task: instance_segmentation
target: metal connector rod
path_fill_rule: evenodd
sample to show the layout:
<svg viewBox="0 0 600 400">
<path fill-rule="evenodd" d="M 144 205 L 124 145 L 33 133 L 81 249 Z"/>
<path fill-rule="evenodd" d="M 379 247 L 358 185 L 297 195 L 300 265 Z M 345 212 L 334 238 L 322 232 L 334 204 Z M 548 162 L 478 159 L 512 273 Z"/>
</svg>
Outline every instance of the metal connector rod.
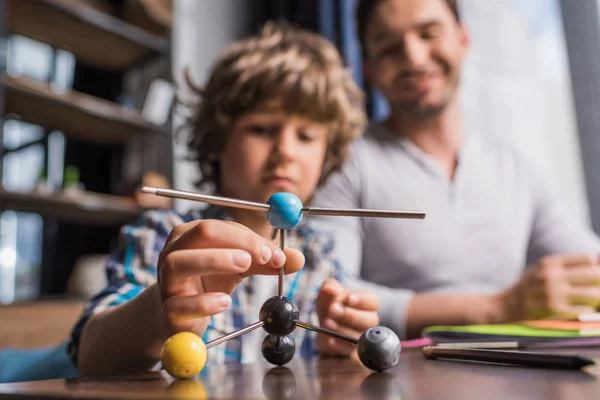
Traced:
<svg viewBox="0 0 600 400">
<path fill-rule="evenodd" d="M 203 202 L 215 205 L 240 208 L 257 211 L 267 212 L 271 207 L 267 204 L 247 201 L 218 196 L 206 195 L 190 192 L 178 190 L 143 186 L 141 190 L 145 193 L 174 198 Z"/>
<path fill-rule="evenodd" d="M 212 347 L 220 344 L 234 338 L 244 334 L 252 331 L 263 326 L 265 322 L 259 321 L 255 323 L 236 331 L 235 331 L 206 343 L 206 348 L 208 349 Z"/>
<path fill-rule="evenodd" d="M 335 332 L 300 321 L 296 321 L 295 324 L 298 326 L 308 330 L 327 335 L 335 338 L 340 339 L 353 344 L 358 344 L 358 340 Z"/>
<path fill-rule="evenodd" d="M 336 216 L 369 217 L 388 218 L 419 219 L 425 219 L 426 215 L 426 212 L 408 211 L 394 211 L 384 210 L 362 209 L 350 209 L 324 208 L 311 207 L 307 208 L 304 208 L 300 211 L 304 214 L 309 215 Z"/>
<path fill-rule="evenodd" d="M 285 272 L 285 268 L 283 265 L 280 269 L 278 279 L 278 296 L 281 297 L 283 296 L 283 283 Z M 280 241 L 280 247 L 282 251 L 284 251 L 286 246 L 286 231 L 283 229 L 279 229 Z"/>
</svg>

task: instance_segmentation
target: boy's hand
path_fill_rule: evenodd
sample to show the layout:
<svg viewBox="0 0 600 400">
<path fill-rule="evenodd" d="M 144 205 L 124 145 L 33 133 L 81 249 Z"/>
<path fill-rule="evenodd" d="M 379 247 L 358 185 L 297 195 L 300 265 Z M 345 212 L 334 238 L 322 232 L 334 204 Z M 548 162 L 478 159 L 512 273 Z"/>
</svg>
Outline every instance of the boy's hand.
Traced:
<svg viewBox="0 0 600 400">
<path fill-rule="evenodd" d="M 378 325 L 379 319 L 377 312 L 379 308 L 379 300 L 376 295 L 366 292 L 355 292 L 345 289 L 336 279 L 328 279 L 323 284 L 316 301 L 317 311 L 321 328 L 322 327 L 356 339 L 368 328 Z M 354 354 L 356 350 L 356 345 L 321 334 L 317 334 L 316 343 L 318 351 L 324 355 L 341 355 L 345 356 Z"/>
<path fill-rule="evenodd" d="M 229 295 L 245 277 L 258 274 L 274 276 L 285 263 L 285 273 L 296 273 L 304 264 L 304 257 L 300 251 L 289 248 L 285 249 L 285 254 L 272 242 L 260 236 L 241 224 L 227 221 L 213 220 L 201 220 L 180 225 L 174 228 L 159 256 L 157 276 L 159 326 L 165 328 L 167 336 L 180 331 L 190 331 L 202 336 L 208 324 L 209 317 L 223 311 L 230 305 L 231 299 Z"/>
<path fill-rule="evenodd" d="M 544 318 L 559 314 L 574 314 L 594 312 L 600 304 L 600 270 L 597 257 L 586 254 L 569 254 L 544 257 L 536 264 L 528 268 L 519 282 L 508 290 L 500 294 L 501 314 L 504 320 L 509 321 Z"/>
</svg>

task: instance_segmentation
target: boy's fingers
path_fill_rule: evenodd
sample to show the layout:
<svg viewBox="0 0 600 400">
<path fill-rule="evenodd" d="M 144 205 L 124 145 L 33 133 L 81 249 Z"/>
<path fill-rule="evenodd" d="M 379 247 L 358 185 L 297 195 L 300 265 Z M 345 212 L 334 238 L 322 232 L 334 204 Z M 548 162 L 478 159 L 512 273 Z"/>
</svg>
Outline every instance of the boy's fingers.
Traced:
<svg viewBox="0 0 600 400">
<path fill-rule="evenodd" d="M 163 313 L 169 324 L 176 328 L 184 326 L 188 322 L 193 319 L 205 318 L 219 313 L 225 310 L 231 304 L 231 300 L 230 296 L 224 293 L 205 293 L 200 295 L 188 296 L 174 296 L 165 300 L 162 306 Z"/>
<path fill-rule="evenodd" d="M 318 351 L 322 354 L 331 355 L 347 355 L 356 350 L 356 345 L 345 341 L 341 339 L 337 339 L 325 334 L 318 334 L 316 343 Z M 341 329 L 332 321 L 328 319 L 323 326 L 324 328 L 343 334 L 352 338 L 358 338 L 357 333 L 345 329 Z"/>
<path fill-rule="evenodd" d="M 379 318 L 377 314 L 371 311 L 366 311 L 342 306 L 338 303 L 333 303 L 327 315 L 328 318 L 332 319 L 335 323 L 341 327 L 346 327 L 361 332 L 373 326 L 379 325 Z"/>
<path fill-rule="evenodd" d="M 215 248 L 238 249 L 246 251 L 251 254 L 253 263 L 261 265 L 271 265 L 275 267 L 279 267 L 285 264 L 286 260 L 285 254 L 273 243 L 255 233 L 248 228 L 240 224 L 228 221 L 212 220 L 205 220 L 201 221 L 196 221 L 184 224 L 177 229 L 183 230 L 183 233 L 178 233 L 178 236 L 165 247 L 161 253 L 167 254 L 174 251 L 186 249 L 206 249 Z"/>
<path fill-rule="evenodd" d="M 345 293 L 345 288 L 336 280 L 332 278 L 325 280 L 321 287 L 318 295 L 316 301 L 317 314 L 321 317 L 325 316 L 331 306 L 336 300 L 340 300 Z"/>
<path fill-rule="evenodd" d="M 361 310 L 370 311 L 378 311 L 380 306 L 380 300 L 378 296 L 373 293 L 367 292 L 348 292 L 348 293 L 344 301 L 344 304 L 350 307 Z"/>
<path fill-rule="evenodd" d="M 356 349 L 356 345 L 348 342 L 342 339 L 337 339 L 324 334 L 321 334 L 323 342 L 326 343 L 326 347 L 330 347 L 337 350 L 343 349 L 344 350 L 341 354 L 347 355 L 352 351 Z M 323 325 L 323 327 L 330 330 L 340 334 L 354 339 L 358 339 L 362 333 L 362 331 L 357 331 L 353 329 L 337 325 L 336 323 L 329 319 L 327 319 Z"/>
<path fill-rule="evenodd" d="M 305 259 L 303 254 L 299 250 L 291 248 L 286 248 L 285 251 L 286 262 L 284 271 L 286 275 L 299 271 L 305 265 Z M 241 276 L 246 277 L 252 275 L 278 275 L 280 267 L 273 262 L 270 262 L 264 265 L 253 264 L 248 270 L 241 274 Z"/>
<path fill-rule="evenodd" d="M 339 339 L 337 339 L 330 337 L 326 336 L 321 339 L 317 346 L 318 351 L 323 355 L 336 356 L 346 356 L 350 354 L 356 350 L 356 345 L 351 344 Z"/>
<path fill-rule="evenodd" d="M 341 283 L 335 279 L 333 278 L 328 278 L 322 284 L 320 289 L 321 293 L 330 295 L 335 297 L 339 295 L 343 292 L 345 291 L 345 289 Z"/>
<path fill-rule="evenodd" d="M 331 337 L 327 339 L 327 346 L 335 350 L 336 350 L 339 355 L 348 355 L 352 353 L 352 352 L 356 350 L 356 345 L 347 342 L 342 340 Z"/>
<path fill-rule="evenodd" d="M 342 325 L 331 319 L 327 317 L 323 324 L 323 328 L 336 332 L 340 334 L 357 340 L 364 331 L 364 329 L 357 329 L 347 326 Z"/>
<path fill-rule="evenodd" d="M 174 251 L 164 257 L 159 273 L 162 285 L 168 287 L 183 279 L 200 276 L 230 274 L 239 274 L 245 272 L 251 266 L 252 260 L 251 255 L 243 250 L 229 249 L 189 249 Z"/>
<path fill-rule="evenodd" d="M 170 232 L 166 242 L 165 248 L 169 246 L 173 243 L 177 241 L 182 235 L 194 226 L 202 222 L 201 220 L 196 220 L 190 222 L 176 225 Z"/>
</svg>

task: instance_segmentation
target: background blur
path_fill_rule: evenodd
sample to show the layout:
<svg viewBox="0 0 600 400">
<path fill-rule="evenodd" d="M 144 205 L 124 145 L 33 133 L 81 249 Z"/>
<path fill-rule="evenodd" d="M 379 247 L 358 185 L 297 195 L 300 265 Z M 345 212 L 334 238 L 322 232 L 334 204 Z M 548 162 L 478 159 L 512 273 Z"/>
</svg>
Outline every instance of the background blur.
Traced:
<svg viewBox="0 0 600 400">
<path fill-rule="evenodd" d="M 189 94 L 176 84 L 183 83 L 183 67 L 190 66 L 194 80 L 202 84 L 215 57 L 228 43 L 256 31 L 267 19 L 285 19 L 324 35 L 337 44 L 356 80 L 369 92 L 368 109 L 372 119 L 386 116 L 386 104 L 363 83 L 354 18 L 354 0 L 0 0 L 0 71 L 0 110 L 4 117 L 0 137 L 0 304 L 16 304 L 38 300 L 88 297 L 104 285 L 103 264 L 122 224 L 134 220 L 145 207 L 171 207 L 141 195 L 135 190 L 143 183 L 195 191 L 196 165 L 186 159 L 185 140 L 176 140 L 172 133 L 182 118 L 172 111 L 174 93 L 185 99 Z M 600 156 L 600 115 L 597 111 L 600 97 L 600 15 L 597 1 L 551 0 L 462 0 L 461 14 L 471 34 L 472 49 L 465 64 L 462 89 L 465 122 L 468 135 L 497 135 L 511 140 L 546 176 L 558 198 L 568 206 L 574 216 L 600 232 L 600 175 L 596 173 Z M 174 206 L 183 211 L 194 204 L 178 200 Z"/>
<path fill-rule="evenodd" d="M 591 224 L 590 204 L 600 204 L 600 198 L 588 195 L 588 189 L 595 193 L 592 179 L 586 184 L 584 164 L 592 170 L 596 162 L 595 154 L 588 154 L 588 165 L 582 157 L 581 143 L 600 141 L 590 121 L 579 121 L 583 125 L 579 131 L 574 101 L 573 81 L 578 83 L 575 89 L 593 95 L 593 83 L 600 71 L 579 70 L 580 76 L 572 79 L 566 38 L 568 34 L 580 50 L 574 50 L 580 58 L 572 63 L 585 63 L 582 52 L 598 53 L 598 7 L 596 3 L 553 0 L 461 0 L 462 16 L 471 33 L 472 49 L 464 68 L 463 87 L 464 118 L 468 134 L 501 136 L 509 139 L 546 175 L 557 195 L 573 211 L 573 216 Z M 180 75 L 182 66 L 190 65 L 198 82 L 205 80 L 211 62 L 223 46 L 255 28 L 256 4 L 259 4 L 259 13 L 289 19 L 326 35 L 337 44 L 354 73 L 355 79 L 362 84 L 359 47 L 355 35 L 354 10 L 356 0 L 343 1 L 327 0 L 278 2 L 274 1 L 249 2 L 245 0 L 226 0 L 218 2 L 179 0 L 175 12 L 173 63 L 174 77 Z M 193 184 L 189 177 L 195 173 L 195 165 L 180 161 L 175 162 L 175 187 L 193 190 Z M 369 108 L 372 118 L 384 117 L 388 108 L 378 95 L 372 94 Z M 596 119 L 594 115 L 582 115 L 596 104 L 580 103 L 582 118 Z M 576 19 L 570 26 L 564 26 L 563 13 Z M 600 232 L 600 218 L 596 218 L 594 228 Z M 189 203 L 179 202 L 178 207 L 182 209 L 189 207 Z M 176 145 L 176 154 L 183 154 L 184 148 Z M 201 39 L 208 36 L 212 39 L 208 42 Z M 185 40 L 192 36 L 198 40 Z"/>
</svg>

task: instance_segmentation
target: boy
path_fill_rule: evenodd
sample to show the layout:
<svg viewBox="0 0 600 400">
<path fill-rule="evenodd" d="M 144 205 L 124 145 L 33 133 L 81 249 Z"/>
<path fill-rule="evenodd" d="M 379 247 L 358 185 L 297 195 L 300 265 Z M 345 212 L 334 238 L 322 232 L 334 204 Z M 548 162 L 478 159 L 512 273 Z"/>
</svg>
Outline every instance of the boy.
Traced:
<svg viewBox="0 0 600 400">
<path fill-rule="evenodd" d="M 284 254 L 272 238 L 273 229 L 261 213 L 231 208 L 209 207 L 205 212 L 193 211 L 185 215 L 169 212 L 147 212 L 136 225 L 122 228 L 121 244 L 108 263 L 109 287 L 89 302 L 73 333 L 69 351 L 82 375 L 121 374 L 151 369 L 158 363 L 161 346 L 168 337 L 179 331 L 192 331 L 209 341 L 257 321 L 260 305 L 276 293 L 278 267 L 286 266 L 286 273 L 296 273 L 285 280 L 284 294 L 296 302 L 303 320 L 355 337 L 367 328 L 377 324 L 378 298 L 372 294 L 346 291 L 335 278 L 340 278 L 338 263 L 329 256 L 334 243 L 307 218 L 289 234 L 288 247 Z M 216 63 L 206 86 L 202 89 L 193 86 L 202 99 L 190 121 L 193 136 L 189 144 L 202 172 L 202 184 L 211 184 L 219 195 L 264 203 L 276 191 L 294 192 L 304 203 L 309 202 L 316 187 L 341 166 L 353 138 L 360 134 L 365 124 L 361 93 L 346 70 L 335 47 L 317 35 L 299 30 L 268 25 L 259 35 L 233 44 L 227 48 Z M 247 362 L 260 358 L 260 345 L 264 332 L 257 330 L 210 349 L 209 363 L 230 361 Z M 294 334 L 299 355 L 308 356 L 316 353 L 342 355 L 352 354 L 355 346 L 296 328 Z"/>
</svg>

